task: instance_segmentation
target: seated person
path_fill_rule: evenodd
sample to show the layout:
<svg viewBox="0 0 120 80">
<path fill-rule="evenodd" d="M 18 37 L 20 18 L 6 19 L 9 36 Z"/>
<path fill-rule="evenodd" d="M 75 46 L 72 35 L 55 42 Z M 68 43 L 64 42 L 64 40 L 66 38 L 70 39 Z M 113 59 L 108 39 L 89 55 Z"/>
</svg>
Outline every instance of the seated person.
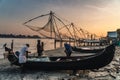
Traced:
<svg viewBox="0 0 120 80">
<path fill-rule="evenodd" d="M 3 46 L 4 50 L 5 48 L 5 53 L 3 54 L 5 59 L 7 56 L 8 58 L 8 55 L 13 53 L 11 49 L 7 47 L 7 43 L 6 42 Z"/>
<path fill-rule="evenodd" d="M 8 52 L 12 51 L 9 47 L 8 49 L 6 42 L 3 46 L 5 49 L 5 51 L 9 51 Z"/>
<path fill-rule="evenodd" d="M 72 53 L 72 49 L 70 45 L 71 44 L 66 43 L 64 44 L 66 56 L 69 57 L 70 57 L 71 53 Z"/>
<path fill-rule="evenodd" d="M 18 51 L 17 52 L 16 50 L 15 55 L 18 59 L 19 57 L 20 52 Z"/>
</svg>

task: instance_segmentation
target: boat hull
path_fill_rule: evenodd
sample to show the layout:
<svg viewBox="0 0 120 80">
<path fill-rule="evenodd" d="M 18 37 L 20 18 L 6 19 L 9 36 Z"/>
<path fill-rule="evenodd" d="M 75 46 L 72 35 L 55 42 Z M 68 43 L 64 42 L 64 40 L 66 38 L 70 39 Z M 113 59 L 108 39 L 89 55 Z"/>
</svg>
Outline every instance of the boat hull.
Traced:
<svg viewBox="0 0 120 80">
<path fill-rule="evenodd" d="M 81 56 L 77 56 L 65 57 L 66 56 L 62 57 L 47 57 L 51 60 L 49 61 L 43 61 L 29 60 L 25 63 L 23 64 L 23 68 L 28 69 L 33 69 L 48 70 L 87 70 L 94 69 L 98 69 L 107 65 L 111 62 L 114 56 L 115 50 L 115 46 L 113 45 L 111 45 L 107 47 L 101 52 L 91 56 L 85 56 L 87 57 L 82 56 L 81 58 Z M 16 64 L 14 64 L 19 66 L 17 63 L 19 62 L 16 62 Z M 39 59 L 40 59 L 40 57 L 36 58 Z M 61 60 L 58 60 L 59 59 Z"/>
<path fill-rule="evenodd" d="M 85 49 L 74 47 L 72 47 L 72 50 L 77 52 L 84 53 L 97 53 L 102 51 L 103 49 L 104 51 L 104 48 L 98 49 Z"/>
</svg>

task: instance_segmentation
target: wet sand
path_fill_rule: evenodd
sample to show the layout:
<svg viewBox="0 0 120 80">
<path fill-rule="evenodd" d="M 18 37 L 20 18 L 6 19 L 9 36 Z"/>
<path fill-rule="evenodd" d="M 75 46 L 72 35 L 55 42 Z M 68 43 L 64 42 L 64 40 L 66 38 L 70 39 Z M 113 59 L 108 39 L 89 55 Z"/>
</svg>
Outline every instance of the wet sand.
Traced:
<svg viewBox="0 0 120 80">
<path fill-rule="evenodd" d="M 17 66 L 11 66 L 7 59 L 1 59 L 0 62 L 0 80 L 120 80 L 120 47 L 116 47 L 115 57 L 114 58 L 112 62 L 108 65 L 104 67 L 99 69 L 100 70 L 92 70 L 94 71 L 88 70 L 79 70 L 76 75 L 70 75 L 72 74 L 72 70 L 66 70 L 56 71 L 58 70 L 54 71 L 41 71 L 43 70 L 36 71 L 26 70 L 25 72 L 21 72 L 21 69 Z M 44 52 L 44 57 L 45 55 L 54 56 L 65 56 L 64 49 L 65 48 L 60 48 L 60 49 L 45 51 Z M 77 55 L 75 56 L 80 55 L 89 55 L 87 54 L 71 54 L 73 55 Z"/>
</svg>

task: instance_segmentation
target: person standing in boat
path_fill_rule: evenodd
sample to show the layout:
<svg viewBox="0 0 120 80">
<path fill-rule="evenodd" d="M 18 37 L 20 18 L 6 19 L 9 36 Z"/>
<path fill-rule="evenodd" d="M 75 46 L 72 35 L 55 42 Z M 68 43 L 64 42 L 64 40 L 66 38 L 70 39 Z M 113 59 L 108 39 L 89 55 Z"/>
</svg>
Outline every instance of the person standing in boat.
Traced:
<svg viewBox="0 0 120 80">
<path fill-rule="evenodd" d="M 42 56 L 42 53 L 44 49 L 43 50 L 44 43 L 42 41 L 42 44 L 40 40 L 37 40 L 37 50 L 38 56 Z"/>
<path fill-rule="evenodd" d="M 72 49 L 70 44 L 66 43 L 64 43 L 65 51 L 67 57 L 71 57 L 70 56 L 72 52 Z"/>
<path fill-rule="evenodd" d="M 19 56 L 19 62 L 20 64 L 25 63 L 26 63 L 26 58 L 28 57 L 28 53 L 31 53 L 28 51 L 29 45 L 30 44 L 26 44 L 25 46 L 21 48 Z"/>
</svg>

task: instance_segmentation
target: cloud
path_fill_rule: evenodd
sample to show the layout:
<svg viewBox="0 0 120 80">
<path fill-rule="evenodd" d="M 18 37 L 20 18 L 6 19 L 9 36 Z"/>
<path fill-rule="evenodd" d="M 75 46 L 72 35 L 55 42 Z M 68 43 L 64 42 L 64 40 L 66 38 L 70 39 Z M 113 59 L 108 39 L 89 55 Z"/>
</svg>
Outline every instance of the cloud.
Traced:
<svg viewBox="0 0 120 80">
<path fill-rule="evenodd" d="M 80 5 L 85 6 L 87 5 L 99 7 L 103 7 L 110 3 L 112 0 L 79 0 L 80 4 Z"/>
<path fill-rule="evenodd" d="M 43 4 L 47 5 L 45 4 L 50 5 L 63 6 L 73 6 L 73 7 L 77 5 L 82 6 L 80 7 L 88 5 L 100 7 L 104 7 L 106 5 L 111 1 L 114 1 L 112 0 L 26 0 L 25 3 L 26 1 L 33 4 L 38 4 L 36 5 L 41 4 L 39 5 Z"/>
</svg>

